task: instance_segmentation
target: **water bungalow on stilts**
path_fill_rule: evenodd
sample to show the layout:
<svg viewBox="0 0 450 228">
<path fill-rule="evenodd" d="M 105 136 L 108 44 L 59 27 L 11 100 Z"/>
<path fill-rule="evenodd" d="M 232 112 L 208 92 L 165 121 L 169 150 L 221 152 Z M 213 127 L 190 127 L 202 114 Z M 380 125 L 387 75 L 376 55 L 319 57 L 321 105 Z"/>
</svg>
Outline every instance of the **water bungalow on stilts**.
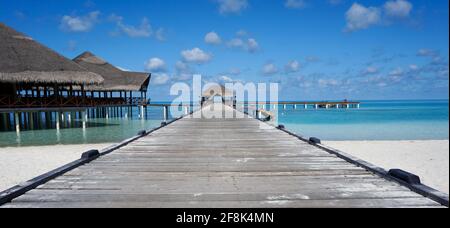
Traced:
<svg viewBox="0 0 450 228">
<path fill-rule="evenodd" d="M 110 113 L 117 117 L 118 116 L 127 118 L 133 114 L 133 107 L 139 107 L 139 117 L 144 118 L 147 112 L 146 110 L 149 103 L 147 96 L 147 91 L 151 78 L 151 74 L 147 73 L 133 72 L 123 71 L 112 65 L 101 58 L 89 52 L 84 52 L 73 60 L 80 65 L 85 68 L 100 75 L 105 79 L 103 84 L 97 85 L 91 85 L 86 87 L 85 90 L 93 97 L 100 98 L 106 102 L 105 104 L 97 104 L 95 110 L 92 110 L 92 113 L 96 112 L 101 113 L 103 118 L 109 118 Z M 114 100 L 113 104 L 107 103 Z M 139 96 L 134 96 L 136 92 Z"/>
<path fill-rule="evenodd" d="M 201 100 L 201 106 L 203 106 L 215 103 L 221 103 L 225 105 L 231 106 L 235 106 L 236 104 L 236 97 L 234 93 L 234 91 L 229 90 L 223 85 L 213 85 L 204 90 L 203 92 Z"/>
<path fill-rule="evenodd" d="M 1 23 L 0 25 L 0 130 L 6 131 L 14 130 L 18 133 L 22 130 L 29 130 L 46 128 L 81 127 L 86 128 L 88 118 L 107 117 L 111 116 L 118 117 L 123 115 L 122 108 L 127 107 L 129 111 L 133 105 L 144 107 L 148 102 L 145 95 L 150 81 L 150 73 L 125 72 L 118 69 L 107 69 L 111 66 L 103 61 L 94 61 L 94 57 L 87 58 L 88 54 L 79 56 L 75 61 L 66 58 L 29 37 Z M 138 99 L 134 96 L 136 92 L 140 93 Z"/>
</svg>

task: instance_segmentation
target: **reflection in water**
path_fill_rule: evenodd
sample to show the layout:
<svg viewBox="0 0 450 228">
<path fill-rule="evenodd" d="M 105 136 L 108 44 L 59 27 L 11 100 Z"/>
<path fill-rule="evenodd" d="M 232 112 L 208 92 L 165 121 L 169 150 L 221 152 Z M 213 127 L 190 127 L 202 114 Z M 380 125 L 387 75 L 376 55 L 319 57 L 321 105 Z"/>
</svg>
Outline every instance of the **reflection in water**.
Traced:
<svg viewBox="0 0 450 228">
<path fill-rule="evenodd" d="M 61 134 L 60 129 L 56 129 L 56 144 L 60 144 L 61 140 Z"/>
</svg>

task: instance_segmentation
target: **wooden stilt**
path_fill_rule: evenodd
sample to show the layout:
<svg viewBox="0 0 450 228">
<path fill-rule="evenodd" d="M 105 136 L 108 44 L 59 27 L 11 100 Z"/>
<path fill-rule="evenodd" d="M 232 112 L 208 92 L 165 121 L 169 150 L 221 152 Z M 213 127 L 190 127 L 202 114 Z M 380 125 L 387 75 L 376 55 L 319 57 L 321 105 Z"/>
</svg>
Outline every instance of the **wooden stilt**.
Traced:
<svg viewBox="0 0 450 228">
<path fill-rule="evenodd" d="M 58 112 L 56 114 L 55 112 L 56 119 L 55 117 L 56 125 L 56 129 L 59 130 L 60 128 L 60 117 L 62 117 L 62 114 Z"/>
<path fill-rule="evenodd" d="M 15 114 L 14 112 L 14 117 L 16 132 L 19 133 L 20 133 L 21 128 L 20 127 L 21 123 L 19 122 L 21 122 L 19 113 L 17 111 Z"/>
</svg>

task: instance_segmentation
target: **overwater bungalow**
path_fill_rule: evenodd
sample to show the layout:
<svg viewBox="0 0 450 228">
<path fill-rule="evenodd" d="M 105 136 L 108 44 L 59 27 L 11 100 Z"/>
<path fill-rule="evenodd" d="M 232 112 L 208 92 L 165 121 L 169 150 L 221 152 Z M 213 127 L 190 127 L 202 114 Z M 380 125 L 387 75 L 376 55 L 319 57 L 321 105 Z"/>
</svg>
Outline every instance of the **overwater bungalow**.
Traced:
<svg viewBox="0 0 450 228">
<path fill-rule="evenodd" d="M 98 74 L 91 72 L 72 61 L 62 56 L 50 49 L 35 41 L 31 38 L 1 23 L 0 25 L 0 109 L 24 109 L 75 106 L 80 106 L 84 105 L 83 98 L 85 98 L 84 87 L 92 85 L 99 85 L 103 83 L 104 78 Z M 70 97 L 66 88 L 75 85 L 80 87 L 83 92 L 79 97 Z"/>
<path fill-rule="evenodd" d="M 221 103 L 226 104 L 232 106 L 234 106 L 236 101 L 235 100 L 235 96 L 234 91 L 228 89 L 223 85 L 212 85 L 202 92 L 201 104 L 202 106 L 206 104 L 215 103 Z"/>
<path fill-rule="evenodd" d="M 108 117 L 110 112 L 118 113 L 119 107 L 145 106 L 148 102 L 146 96 L 147 89 L 150 81 L 150 73 L 125 72 L 118 69 L 90 53 L 84 53 L 72 61 L 36 41 L 32 38 L 9 27 L 4 24 L 0 23 L 0 123 L 1 129 L 11 130 L 13 124 L 18 133 L 22 128 L 34 129 L 35 124 L 39 125 L 41 119 L 45 119 L 50 126 L 59 129 L 59 122 L 72 117 L 84 120 L 82 126 L 86 126 L 86 118 L 91 117 Z M 63 118 L 67 114 L 69 118 Z M 98 110 L 99 106 L 103 110 Z M 139 95 L 135 95 L 136 91 Z"/>
<path fill-rule="evenodd" d="M 99 74 L 105 79 L 103 84 L 95 85 L 90 85 L 85 88 L 86 91 L 89 91 L 92 96 L 102 97 L 108 99 L 117 100 L 119 105 L 138 105 L 143 106 L 148 104 L 147 95 L 147 91 L 152 74 L 146 73 L 123 71 L 112 65 L 106 61 L 90 52 L 84 52 L 73 60 L 73 61 L 92 72 Z M 137 93 L 141 96 L 133 97 L 133 93 Z"/>
</svg>

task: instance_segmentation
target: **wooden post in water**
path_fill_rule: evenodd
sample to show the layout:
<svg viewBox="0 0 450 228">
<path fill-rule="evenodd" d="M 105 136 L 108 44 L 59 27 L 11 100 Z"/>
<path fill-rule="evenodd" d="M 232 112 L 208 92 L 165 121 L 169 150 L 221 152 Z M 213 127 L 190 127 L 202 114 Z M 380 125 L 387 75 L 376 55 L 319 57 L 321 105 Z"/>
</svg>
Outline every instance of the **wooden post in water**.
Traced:
<svg viewBox="0 0 450 228">
<path fill-rule="evenodd" d="M 28 117 L 30 130 L 34 130 L 34 113 L 30 112 L 29 114 L 28 112 Z"/>
<path fill-rule="evenodd" d="M 86 129 L 87 116 L 86 111 L 82 111 L 81 114 L 82 121 L 82 125 L 83 129 Z"/>
<path fill-rule="evenodd" d="M 51 128 L 51 116 L 50 114 L 52 113 L 46 112 L 44 114 L 45 118 L 46 128 Z"/>
<path fill-rule="evenodd" d="M 7 122 L 8 124 L 7 119 L 7 113 L 2 113 L 2 122 L 4 130 L 7 130 L 8 129 L 8 125 Z"/>
<path fill-rule="evenodd" d="M 72 120 L 72 114 L 73 113 L 69 112 L 67 114 L 67 120 L 69 124 L 70 127 Z"/>
<path fill-rule="evenodd" d="M 60 116 L 63 116 L 58 112 L 55 113 L 56 119 L 55 117 L 56 123 L 56 129 L 59 130 L 60 128 Z"/>
<path fill-rule="evenodd" d="M 144 119 L 144 107 L 143 106 L 139 106 L 139 110 L 140 116 L 139 117 L 140 119 Z"/>
<path fill-rule="evenodd" d="M 20 120 L 19 113 L 17 112 L 14 113 L 14 117 L 16 132 L 19 133 L 20 133 Z"/>
<path fill-rule="evenodd" d="M 165 122 L 168 121 L 169 114 L 168 107 L 169 106 L 164 106 L 163 111 L 163 118 Z"/>
</svg>

